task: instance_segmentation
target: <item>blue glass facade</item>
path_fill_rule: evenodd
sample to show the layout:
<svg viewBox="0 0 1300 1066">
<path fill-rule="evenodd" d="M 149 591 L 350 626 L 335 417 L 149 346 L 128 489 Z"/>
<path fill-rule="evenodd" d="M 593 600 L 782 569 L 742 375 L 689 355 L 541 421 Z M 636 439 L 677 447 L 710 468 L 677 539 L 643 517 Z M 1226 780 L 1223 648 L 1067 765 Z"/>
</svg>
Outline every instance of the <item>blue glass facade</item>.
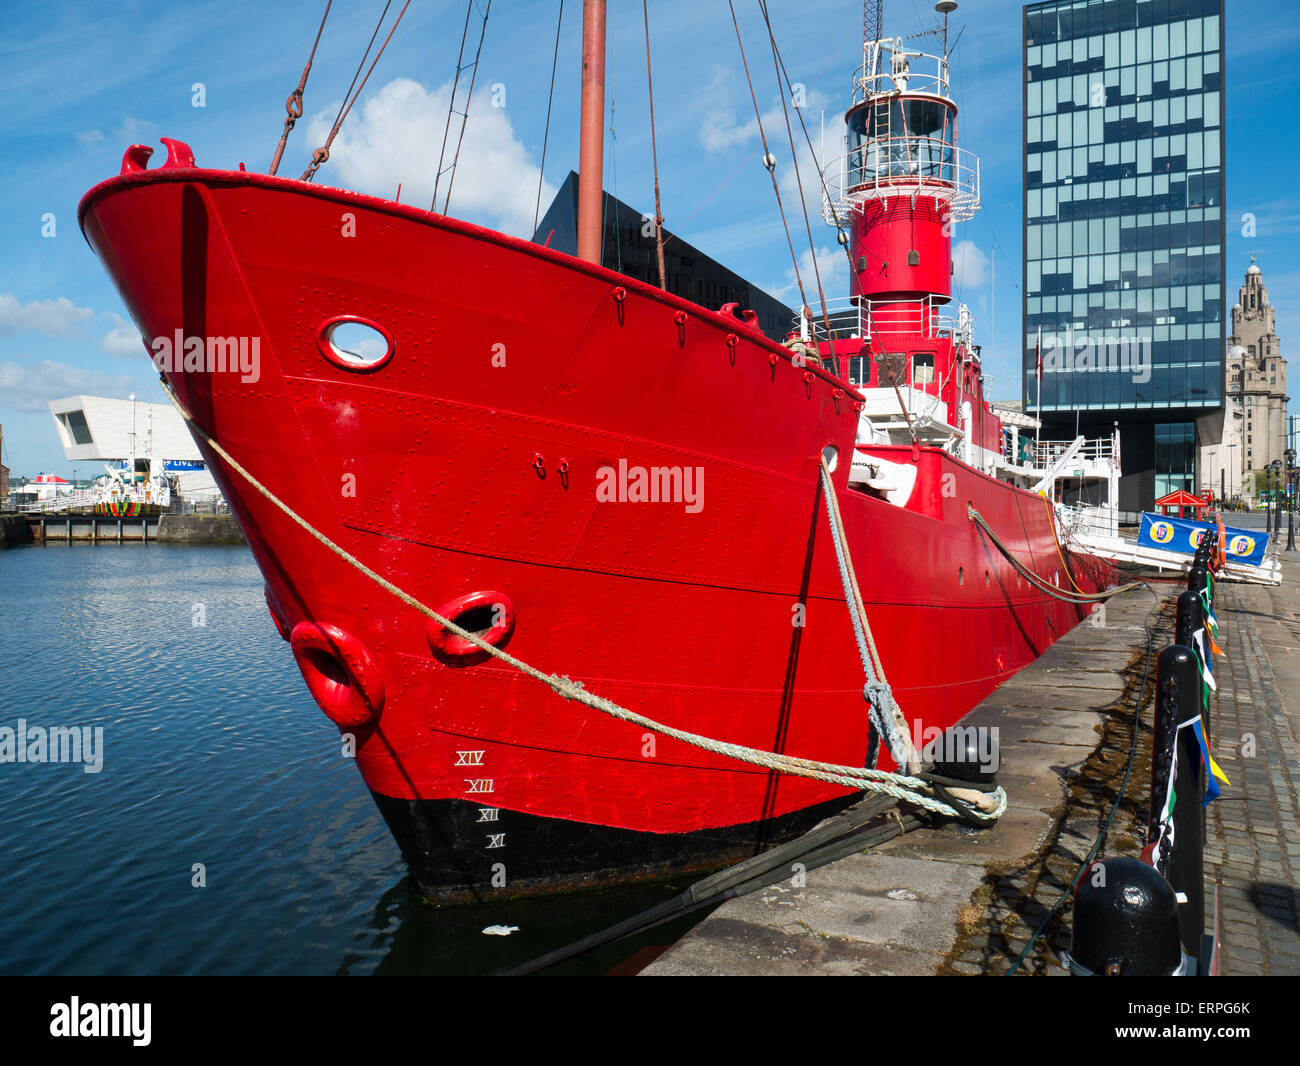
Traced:
<svg viewBox="0 0 1300 1066">
<path fill-rule="evenodd" d="M 1224 301 L 1224 96 L 1222 0 L 1050 0 L 1024 8 L 1024 240 L 1025 404 L 1030 411 L 1038 407 L 1037 355 L 1042 336 L 1041 414 L 1045 424 L 1065 427 L 1121 423 L 1127 458 L 1150 457 L 1149 487 L 1192 487 L 1195 420 L 1223 405 Z"/>
</svg>

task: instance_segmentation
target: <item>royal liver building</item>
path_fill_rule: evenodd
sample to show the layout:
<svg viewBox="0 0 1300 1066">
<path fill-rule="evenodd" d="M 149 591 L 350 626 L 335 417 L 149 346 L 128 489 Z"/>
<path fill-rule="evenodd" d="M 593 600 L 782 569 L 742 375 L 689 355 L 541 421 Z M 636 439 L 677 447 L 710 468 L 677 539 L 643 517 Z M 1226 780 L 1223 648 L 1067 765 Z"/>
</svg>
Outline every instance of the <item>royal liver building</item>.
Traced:
<svg viewBox="0 0 1300 1066">
<path fill-rule="evenodd" d="M 1286 415 L 1287 411 L 1286 366 L 1275 330 L 1275 314 L 1262 281 L 1262 273 L 1253 256 L 1236 304 L 1232 309 L 1232 334 L 1228 339 L 1227 391 L 1229 417 L 1234 416 L 1240 434 L 1241 462 L 1239 469 L 1244 479 L 1281 457 L 1286 447 Z"/>
</svg>

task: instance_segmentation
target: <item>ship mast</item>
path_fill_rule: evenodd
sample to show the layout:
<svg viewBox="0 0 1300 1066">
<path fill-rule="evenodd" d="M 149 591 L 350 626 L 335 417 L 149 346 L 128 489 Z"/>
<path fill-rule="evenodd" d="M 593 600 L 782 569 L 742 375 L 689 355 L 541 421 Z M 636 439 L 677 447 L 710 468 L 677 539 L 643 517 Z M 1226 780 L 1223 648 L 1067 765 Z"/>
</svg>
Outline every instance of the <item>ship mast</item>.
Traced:
<svg viewBox="0 0 1300 1066">
<path fill-rule="evenodd" d="M 602 262 L 603 138 L 605 71 L 606 0 L 584 0 L 583 17 L 583 40 L 577 240 L 577 258 L 596 264 Z"/>
</svg>

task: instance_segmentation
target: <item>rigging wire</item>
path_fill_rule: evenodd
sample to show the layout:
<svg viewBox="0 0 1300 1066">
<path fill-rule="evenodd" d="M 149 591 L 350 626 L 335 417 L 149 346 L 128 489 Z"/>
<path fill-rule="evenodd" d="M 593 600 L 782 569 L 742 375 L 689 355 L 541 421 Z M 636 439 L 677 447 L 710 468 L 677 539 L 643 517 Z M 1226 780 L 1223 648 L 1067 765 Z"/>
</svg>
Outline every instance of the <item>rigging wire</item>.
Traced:
<svg viewBox="0 0 1300 1066">
<path fill-rule="evenodd" d="M 482 18 L 480 37 L 472 67 L 472 72 L 462 117 L 462 124 L 459 134 L 455 153 L 450 167 L 447 191 L 444 201 L 442 214 L 447 213 L 460 152 L 462 145 L 479 64 L 491 7 L 492 0 L 488 0 Z M 437 187 L 436 178 L 434 198 L 436 203 Z M 448 108 L 454 105 L 454 93 Z M 471 0 L 471 4 L 475 4 L 475 0 Z"/>
<path fill-rule="evenodd" d="M 449 99 L 449 105 L 440 152 L 437 171 L 435 175 L 435 186 L 430 210 L 435 210 L 440 179 L 444 169 L 443 165 L 445 157 L 445 153 L 459 80 L 464 68 L 463 59 L 465 45 L 467 38 L 469 21 L 473 8 L 473 0 L 467 0 L 466 13 L 453 84 Z"/>
<path fill-rule="evenodd" d="M 657 162 L 657 147 L 655 131 L 649 31 L 648 26 L 648 0 L 643 0 L 643 18 L 645 29 L 648 92 L 654 185 L 657 261 L 660 289 L 666 290 L 663 230 L 664 219 L 661 211 L 660 189 Z"/>
<path fill-rule="evenodd" d="M 684 228 L 685 224 L 698 215 L 700 211 L 718 195 L 726 185 L 728 185 L 752 158 L 752 154 L 742 160 L 733 172 L 711 192 L 707 198 L 699 204 L 695 210 L 679 225 L 678 229 Z M 830 59 L 810 85 L 809 89 L 814 89 L 834 63 L 839 58 L 837 52 L 832 51 Z M 668 236 L 665 241 L 665 246 L 677 237 L 676 232 Z"/>
<path fill-rule="evenodd" d="M 332 6 L 332 0 L 328 0 L 310 53 L 297 86 L 286 101 L 285 108 L 287 112 L 283 130 L 267 174 L 276 175 L 290 133 L 303 113 L 303 97 L 308 78 L 325 24 Z"/>
<path fill-rule="evenodd" d="M 803 217 L 808 238 L 813 270 L 827 336 L 832 346 L 830 358 L 833 363 L 838 362 L 834 349 L 827 306 L 818 264 L 815 243 L 812 235 L 799 164 L 790 120 L 786 93 L 781 83 L 781 66 L 777 53 L 777 47 L 768 11 L 766 0 L 759 0 L 759 6 L 768 31 L 778 89 L 792 157 Z"/>
<path fill-rule="evenodd" d="M 324 144 L 315 151 L 311 163 L 301 176 L 300 180 L 311 181 L 322 164 L 328 160 L 332 143 L 386 48 L 410 4 L 410 0 L 406 0 L 369 68 L 354 92 L 341 106 L 335 122 Z M 371 39 L 371 46 L 376 38 L 392 0 L 385 4 L 384 12 Z M 369 45 L 358 68 L 358 74 L 369 53 Z M 357 83 L 355 74 L 353 84 Z"/>
<path fill-rule="evenodd" d="M 393 0 L 386 0 L 383 10 L 371 38 L 354 74 L 353 78 L 336 114 L 335 125 L 341 124 L 345 106 L 359 77 L 380 29 L 381 29 Z"/>
<path fill-rule="evenodd" d="M 606 197 L 602 189 L 602 258 L 603 254 L 605 236 L 608 232 L 608 220 L 612 202 L 617 200 L 618 194 L 617 169 L 617 137 L 615 125 L 616 109 L 616 49 L 611 49 L 608 54 L 609 66 L 608 86 L 610 91 L 609 143 L 604 146 L 607 151 L 609 162 L 610 181 L 612 188 L 612 198 Z M 620 273 L 625 272 L 621 254 L 621 229 L 615 212 L 615 220 L 613 228 L 615 239 L 616 262 L 615 269 Z M 614 6 L 612 0 L 608 5 L 609 21 L 612 25 Z M 610 38 L 615 36 L 611 31 Z"/>
<path fill-rule="evenodd" d="M 735 12 L 733 0 L 728 0 L 729 7 L 751 96 L 764 153 L 764 166 L 768 169 L 786 237 L 801 301 L 801 313 L 807 310 L 807 298 L 792 241 L 777 182 L 775 176 L 775 158 L 770 152 L 750 74 Z"/>
<path fill-rule="evenodd" d="M 558 57 L 558 50 L 560 39 L 563 14 L 564 0 L 560 0 L 554 51 L 546 121 L 539 173 L 538 187 L 533 228 L 534 235 L 536 234 L 540 212 L 540 202 L 544 180 L 544 174 L 548 143 Z"/>
</svg>

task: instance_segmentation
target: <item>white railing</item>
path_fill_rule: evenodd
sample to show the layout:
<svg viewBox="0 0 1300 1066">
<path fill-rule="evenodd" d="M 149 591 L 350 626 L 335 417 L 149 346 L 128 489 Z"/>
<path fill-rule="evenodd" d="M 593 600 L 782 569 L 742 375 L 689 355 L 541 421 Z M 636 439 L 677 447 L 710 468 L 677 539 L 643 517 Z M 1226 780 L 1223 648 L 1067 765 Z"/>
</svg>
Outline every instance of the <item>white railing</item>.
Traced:
<svg viewBox="0 0 1300 1066">
<path fill-rule="evenodd" d="M 917 195 L 933 198 L 945 204 L 946 222 L 967 221 L 977 213 L 980 203 L 980 165 L 978 157 L 963 149 L 934 138 L 898 136 L 869 142 L 828 162 L 824 168 L 826 185 L 823 198 L 823 218 L 829 224 L 846 225 L 854 208 L 870 200 Z"/>
<path fill-rule="evenodd" d="M 75 508 L 91 507 L 99 495 L 93 490 L 80 489 L 51 498 L 18 505 L 17 510 L 21 513 L 56 513 Z"/>
<path fill-rule="evenodd" d="M 901 38 L 886 38 L 876 41 L 865 41 L 863 48 L 863 62 L 853 74 L 853 104 L 858 104 L 883 93 L 900 92 L 922 92 L 949 97 L 949 66 L 947 60 L 941 56 L 907 50 Z"/>
<path fill-rule="evenodd" d="M 1038 470 L 1049 470 L 1071 447 L 1074 441 L 1041 441 L 1035 446 L 1031 431 L 1021 430 L 1015 439 L 1014 448 L 1010 435 L 1003 446 L 1003 456 L 1009 463 Z M 1084 439 L 1071 459 L 1071 468 L 1075 465 L 1085 467 L 1114 462 L 1114 440 L 1109 437 Z M 1099 473 L 1094 470 L 1094 477 Z"/>
<path fill-rule="evenodd" d="M 943 313 L 952 304 L 929 296 L 912 300 L 873 300 L 857 297 L 827 300 L 826 308 L 832 334 L 838 339 L 859 338 L 878 341 L 887 350 L 896 339 L 904 348 L 915 336 L 930 339 L 950 338 L 955 343 L 970 345 L 973 340 L 974 318 L 968 311 L 963 318 Z M 807 321 L 801 313 L 792 323 L 801 335 L 827 341 L 825 323 L 819 302 L 812 306 L 812 319 Z"/>
<path fill-rule="evenodd" d="M 1069 537 L 1084 535 L 1107 537 L 1117 536 L 1118 524 L 1118 512 L 1109 508 L 1082 504 L 1069 505 L 1057 504 L 1058 522 L 1062 533 Z"/>
<path fill-rule="evenodd" d="M 1099 463 L 1114 458 L 1114 440 L 1110 437 L 1086 439 L 1073 457 L 1081 464 Z M 1046 468 L 1056 462 L 1072 445 L 1074 441 L 1040 441 L 1034 453 L 1036 466 Z"/>
</svg>

